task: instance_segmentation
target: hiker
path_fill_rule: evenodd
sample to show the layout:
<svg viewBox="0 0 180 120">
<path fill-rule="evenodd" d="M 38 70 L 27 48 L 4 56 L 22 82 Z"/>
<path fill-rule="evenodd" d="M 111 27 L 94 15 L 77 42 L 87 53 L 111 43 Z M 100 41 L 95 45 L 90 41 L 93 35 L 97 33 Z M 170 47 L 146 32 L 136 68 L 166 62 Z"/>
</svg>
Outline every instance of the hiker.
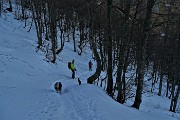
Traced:
<svg viewBox="0 0 180 120">
<path fill-rule="evenodd" d="M 89 64 L 89 71 L 92 71 L 92 65 L 93 65 L 90 59 Z"/>
<path fill-rule="evenodd" d="M 71 63 L 71 67 L 72 75 L 72 79 L 76 78 L 75 77 L 75 73 L 76 69 L 74 65 L 74 58 Z"/>
<path fill-rule="evenodd" d="M 68 67 L 71 71 L 71 62 L 68 62 Z"/>
</svg>

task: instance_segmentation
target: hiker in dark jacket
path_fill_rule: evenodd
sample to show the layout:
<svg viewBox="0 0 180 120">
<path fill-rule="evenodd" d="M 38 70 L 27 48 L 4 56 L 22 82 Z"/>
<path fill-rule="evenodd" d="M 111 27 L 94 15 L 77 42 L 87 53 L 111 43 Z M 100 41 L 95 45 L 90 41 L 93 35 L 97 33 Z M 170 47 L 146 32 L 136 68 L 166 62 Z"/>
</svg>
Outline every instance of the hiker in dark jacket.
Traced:
<svg viewBox="0 0 180 120">
<path fill-rule="evenodd" d="M 89 71 L 92 71 L 92 65 L 93 65 L 91 61 L 91 59 L 88 64 L 89 66 Z"/>
<path fill-rule="evenodd" d="M 71 62 L 68 62 L 68 67 L 71 71 Z"/>
</svg>

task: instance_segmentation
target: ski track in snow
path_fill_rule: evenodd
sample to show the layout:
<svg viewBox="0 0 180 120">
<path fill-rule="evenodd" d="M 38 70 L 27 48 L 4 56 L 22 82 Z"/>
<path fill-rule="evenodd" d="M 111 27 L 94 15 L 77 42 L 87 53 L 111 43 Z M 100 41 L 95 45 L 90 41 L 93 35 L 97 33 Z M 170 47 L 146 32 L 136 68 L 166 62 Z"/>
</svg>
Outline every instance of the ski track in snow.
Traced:
<svg viewBox="0 0 180 120">
<path fill-rule="evenodd" d="M 63 83 L 62 92 L 61 94 L 55 92 L 54 88 L 52 86 L 49 88 L 47 87 L 44 94 L 45 97 L 43 98 L 46 98 L 41 101 L 38 101 L 30 107 L 34 108 L 38 106 L 39 109 L 35 110 L 37 111 L 30 111 L 28 115 L 31 118 L 28 120 L 57 120 L 58 118 L 62 118 L 66 120 L 83 120 L 87 119 L 92 120 L 101 120 L 101 115 L 99 111 L 97 111 L 97 109 L 96 100 L 86 95 L 86 91 L 83 87 L 83 89 L 79 89 L 81 88 L 81 85 L 77 85 L 75 81 L 76 80 L 68 79 L 67 80 L 61 81 Z M 45 84 L 45 82 L 43 86 L 47 86 Z M 53 82 L 52 85 L 56 82 Z M 71 110 L 68 109 L 71 108 Z"/>
<path fill-rule="evenodd" d="M 74 86 L 73 88 L 72 86 L 68 93 L 63 93 L 65 94 L 60 95 L 60 100 L 61 98 L 63 103 L 60 105 L 64 106 L 60 108 L 59 113 L 61 113 L 62 118 L 66 119 L 67 120 L 77 119 L 78 120 L 83 120 L 87 119 L 94 120 L 96 117 L 96 119 L 97 120 L 101 120 L 97 118 L 100 118 L 100 115 L 95 108 L 96 108 L 95 105 L 96 101 L 94 101 L 90 98 L 88 98 L 81 90 L 81 93 L 76 91 L 76 87 L 78 86 Z M 69 111 L 69 108 L 71 108 L 71 111 Z M 64 112 L 66 116 L 62 116 L 64 115 Z"/>
<path fill-rule="evenodd" d="M 55 120 L 59 118 L 55 115 L 58 115 L 58 107 L 61 107 L 60 103 L 59 105 L 60 101 L 57 99 L 56 102 L 54 98 L 57 98 L 57 97 L 54 93 L 53 97 L 51 94 L 51 96 L 47 94 L 46 95 L 47 98 L 43 101 L 40 101 L 35 104 L 36 107 L 37 105 L 40 106 L 40 107 L 41 108 L 36 111 L 31 111 L 29 114 L 29 115 L 31 119 L 29 120 Z"/>
</svg>

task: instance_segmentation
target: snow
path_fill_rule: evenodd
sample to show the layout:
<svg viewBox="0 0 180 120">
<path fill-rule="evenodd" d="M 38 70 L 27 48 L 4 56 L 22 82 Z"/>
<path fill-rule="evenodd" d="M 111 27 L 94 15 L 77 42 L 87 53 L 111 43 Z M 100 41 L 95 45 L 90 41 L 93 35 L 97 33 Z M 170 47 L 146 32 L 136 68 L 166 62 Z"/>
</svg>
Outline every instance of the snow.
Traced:
<svg viewBox="0 0 180 120">
<path fill-rule="evenodd" d="M 118 103 L 108 96 L 104 90 L 98 86 L 87 84 L 86 81 L 89 76 L 93 74 L 95 68 L 93 68 L 92 72 L 88 71 L 88 62 L 89 60 L 93 61 L 93 67 L 95 67 L 95 61 L 92 60 L 91 53 L 89 49 L 85 49 L 85 52 L 80 57 L 77 53 L 73 52 L 73 43 L 66 43 L 63 51 L 58 57 L 57 63 L 53 64 L 45 60 L 44 54 L 40 51 L 36 52 L 37 41 L 36 40 L 36 33 L 33 27 L 28 34 L 28 27 L 23 29 L 23 23 L 14 19 L 10 12 L 0 17 L 0 120 L 115 120 L 119 119 L 126 120 L 180 120 L 180 113 L 173 113 L 168 111 L 170 100 L 164 97 L 160 97 L 152 94 L 145 94 L 143 97 L 143 101 L 140 110 L 137 110 L 131 107 L 130 108 L 131 102 L 123 105 Z M 71 79 L 71 72 L 67 66 L 67 62 L 73 59 L 75 59 L 75 65 L 77 70 L 75 79 Z M 53 86 L 58 81 L 62 82 L 62 94 L 56 93 Z M 78 86 L 77 78 L 80 77 L 82 84 Z"/>
</svg>

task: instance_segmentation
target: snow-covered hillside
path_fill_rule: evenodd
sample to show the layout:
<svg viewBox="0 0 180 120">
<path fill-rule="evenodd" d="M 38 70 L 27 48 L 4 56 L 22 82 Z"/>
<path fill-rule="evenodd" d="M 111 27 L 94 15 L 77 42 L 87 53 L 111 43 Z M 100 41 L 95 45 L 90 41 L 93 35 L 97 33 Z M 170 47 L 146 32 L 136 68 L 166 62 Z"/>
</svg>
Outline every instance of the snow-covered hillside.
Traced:
<svg viewBox="0 0 180 120">
<path fill-rule="evenodd" d="M 169 99 L 152 95 L 144 97 L 140 110 L 133 109 L 127 105 L 121 105 L 105 94 L 107 93 L 98 86 L 88 84 L 86 83 L 87 77 L 94 73 L 95 67 L 92 72 L 89 72 L 87 64 L 91 57 L 91 53 L 88 49 L 80 56 L 73 52 L 73 45 L 70 43 L 66 43 L 63 51 L 58 57 L 57 63 L 53 64 L 45 61 L 44 54 L 39 51 L 36 53 L 36 34 L 34 28 L 28 33 L 28 28 L 23 28 L 23 23 L 14 19 L 10 12 L 0 17 L 0 120 L 180 120 L 180 113 L 173 113 L 168 111 L 170 101 Z M 77 69 L 76 75 L 76 79 L 71 79 L 71 71 L 67 67 L 67 62 L 73 59 L 75 59 L 75 65 Z M 61 81 L 63 86 L 61 95 L 56 93 L 53 86 L 56 81 Z M 78 85 L 77 78 L 78 76 L 81 80 L 83 85 Z"/>
</svg>

